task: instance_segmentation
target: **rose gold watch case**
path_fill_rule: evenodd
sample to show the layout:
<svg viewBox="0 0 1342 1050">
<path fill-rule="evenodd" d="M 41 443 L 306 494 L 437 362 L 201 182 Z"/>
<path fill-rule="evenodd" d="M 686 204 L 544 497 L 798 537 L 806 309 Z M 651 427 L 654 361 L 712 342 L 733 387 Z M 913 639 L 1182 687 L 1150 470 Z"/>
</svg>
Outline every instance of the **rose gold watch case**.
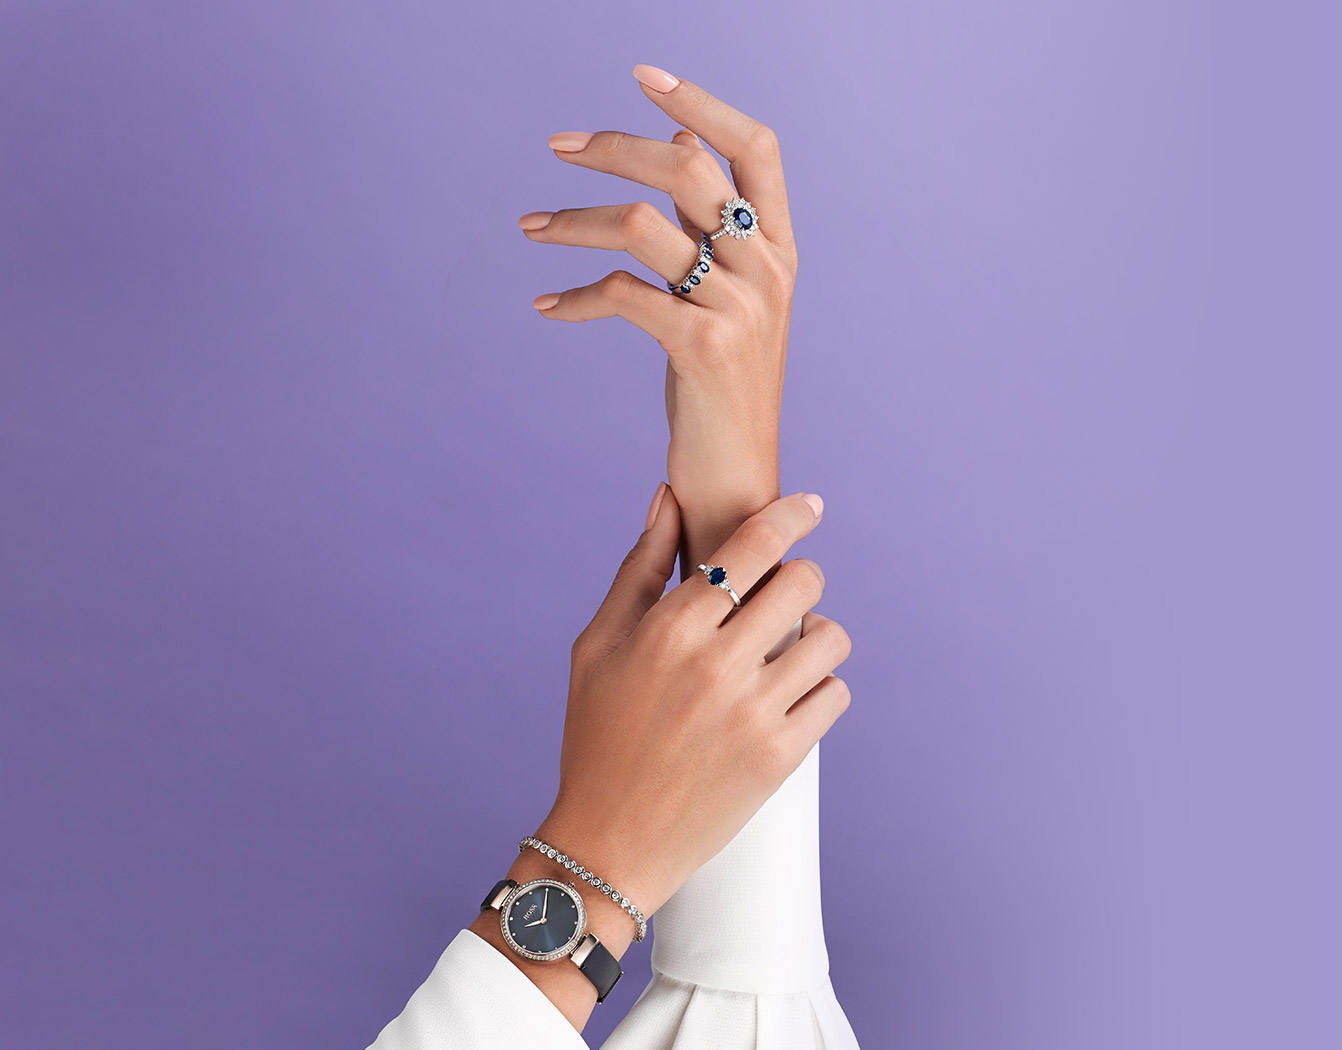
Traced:
<svg viewBox="0 0 1342 1050">
<path fill-rule="evenodd" d="M 551 961 L 568 957 L 583 940 L 586 933 L 586 912 L 583 900 L 572 884 L 552 879 L 541 878 L 522 883 L 513 890 L 499 907 L 501 932 L 510 949 L 525 958 L 535 961 Z M 577 928 L 571 938 L 553 952 L 542 954 L 533 952 L 517 943 L 513 937 L 507 921 L 513 903 L 526 892 L 542 886 L 553 887 L 569 896 L 575 902 L 578 918 Z"/>
</svg>

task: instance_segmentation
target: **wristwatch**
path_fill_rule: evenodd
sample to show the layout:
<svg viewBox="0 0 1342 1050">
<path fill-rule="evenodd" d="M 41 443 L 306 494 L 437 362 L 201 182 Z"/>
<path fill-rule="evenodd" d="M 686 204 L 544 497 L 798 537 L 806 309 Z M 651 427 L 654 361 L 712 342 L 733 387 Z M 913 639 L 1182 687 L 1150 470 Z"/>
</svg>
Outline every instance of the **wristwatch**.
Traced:
<svg viewBox="0 0 1342 1050">
<path fill-rule="evenodd" d="M 623 973 L 618 961 L 594 934 L 587 933 L 585 906 L 573 883 L 541 878 L 520 884 L 511 879 L 499 880 L 481 904 L 481 911 L 491 908 L 499 911 L 501 929 L 505 942 L 517 954 L 532 961 L 554 961 L 568 956 L 597 990 L 597 1003 L 602 1003 Z"/>
</svg>

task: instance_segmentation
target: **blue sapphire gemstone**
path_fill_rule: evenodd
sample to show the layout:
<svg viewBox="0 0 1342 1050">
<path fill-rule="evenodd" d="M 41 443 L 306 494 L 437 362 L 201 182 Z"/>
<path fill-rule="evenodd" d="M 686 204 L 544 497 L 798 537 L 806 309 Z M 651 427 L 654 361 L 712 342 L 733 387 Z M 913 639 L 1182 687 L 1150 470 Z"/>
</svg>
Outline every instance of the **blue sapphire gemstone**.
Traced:
<svg viewBox="0 0 1342 1050">
<path fill-rule="evenodd" d="M 720 567 L 713 567 L 708 574 L 709 582 L 716 586 L 719 585 L 726 580 L 726 574 L 724 569 Z"/>
<path fill-rule="evenodd" d="M 689 293 L 691 290 L 691 286 L 687 284 L 680 286 L 680 291 L 684 293 Z"/>
<path fill-rule="evenodd" d="M 699 262 L 698 268 L 701 272 L 706 273 L 708 272 L 710 268 L 708 262 Z"/>
<path fill-rule="evenodd" d="M 697 285 L 701 282 L 699 277 L 694 275 L 690 275 L 688 279 L 691 284 Z"/>
<path fill-rule="evenodd" d="M 744 229 L 749 229 L 753 224 L 753 219 L 749 211 L 743 208 L 738 208 L 734 213 L 734 219 L 739 226 Z"/>
</svg>

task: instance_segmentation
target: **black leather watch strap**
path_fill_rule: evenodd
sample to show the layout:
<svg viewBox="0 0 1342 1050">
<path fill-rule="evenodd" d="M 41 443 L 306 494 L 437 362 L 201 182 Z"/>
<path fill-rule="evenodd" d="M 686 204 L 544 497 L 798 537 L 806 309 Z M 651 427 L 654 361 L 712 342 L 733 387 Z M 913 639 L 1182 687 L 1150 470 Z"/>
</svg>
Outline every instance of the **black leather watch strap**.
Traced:
<svg viewBox="0 0 1342 1050">
<path fill-rule="evenodd" d="M 573 953 L 573 959 L 582 972 L 597 990 L 597 1002 L 602 1003 L 622 975 L 623 971 L 618 961 L 593 934 L 588 934 Z"/>
</svg>

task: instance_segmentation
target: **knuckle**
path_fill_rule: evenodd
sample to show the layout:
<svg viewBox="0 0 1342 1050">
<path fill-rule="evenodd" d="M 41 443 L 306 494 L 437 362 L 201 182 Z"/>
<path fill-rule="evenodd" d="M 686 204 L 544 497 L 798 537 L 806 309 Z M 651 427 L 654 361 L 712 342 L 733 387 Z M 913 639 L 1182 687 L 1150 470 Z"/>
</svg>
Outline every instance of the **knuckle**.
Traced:
<svg viewBox="0 0 1342 1050">
<path fill-rule="evenodd" d="M 770 286 L 791 287 L 795 274 L 795 265 L 793 259 L 783 251 L 767 251 L 759 254 L 760 260 Z"/>
<path fill-rule="evenodd" d="M 749 519 L 741 525 L 737 535 L 740 543 L 746 552 L 760 559 L 771 562 L 777 559 L 789 546 L 788 540 L 778 525 L 768 518 L 757 515 Z"/>
<path fill-rule="evenodd" d="M 813 561 L 803 558 L 787 561 L 780 569 L 778 574 L 794 592 L 797 597 L 808 603 L 808 607 L 818 602 L 823 593 L 825 584 L 823 574 Z M 815 633 L 824 634 L 825 623 L 821 623 Z"/>
<path fill-rule="evenodd" d="M 603 156 L 612 156 L 625 149 L 628 138 L 627 133 L 620 131 L 598 131 L 583 152 L 589 153 L 594 152 Z"/>
<path fill-rule="evenodd" d="M 695 624 L 682 610 L 669 615 L 661 615 L 651 620 L 654 631 L 652 640 L 655 657 L 659 662 L 675 662 L 692 648 L 695 635 Z M 712 675 L 716 670 L 711 666 L 705 667 L 700 666 L 695 669 L 699 675 Z"/>
<path fill-rule="evenodd" d="M 649 238 L 661 224 L 666 222 L 665 218 L 657 207 L 650 202 L 642 201 L 630 204 L 622 210 L 619 219 L 620 228 L 627 238 L 640 241 Z"/>
<path fill-rule="evenodd" d="M 622 561 L 617 575 L 623 576 L 637 571 L 641 565 L 643 557 L 642 545 L 640 542 L 630 549 Z"/>
<path fill-rule="evenodd" d="M 733 341 L 737 337 L 731 327 L 719 320 L 716 311 L 698 310 L 695 319 L 695 330 L 692 334 L 693 344 L 699 354 L 711 361 L 719 360 L 729 354 Z"/>
<path fill-rule="evenodd" d="M 591 660 L 594 646 L 590 636 L 586 630 L 580 633 L 572 644 L 570 653 L 572 665 L 576 668 L 585 667 Z"/>
<path fill-rule="evenodd" d="M 829 655 L 834 667 L 845 661 L 850 654 L 852 647 L 851 639 L 846 630 L 837 622 L 830 620 L 826 620 L 821 623 L 809 634 L 816 638 L 819 643 Z"/>
<path fill-rule="evenodd" d="M 649 555 L 645 543 L 641 540 L 624 557 L 616 574 L 614 586 L 628 587 L 646 582 L 648 577 L 660 575 L 649 561 Z"/>
<path fill-rule="evenodd" d="M 626 301 L 636 293 L 637 286 L 641 283 L 637 277 L 625 270 L 616 270 L 608 274 L 600 281 L 603 295 L 614 301 Z"/>
<path fill-rule="evenodd" d="M 719 285 L 717 293 L 722 302 L 722 307 L 718 312 L 725 316 L 732 317 L 738 340 L 740 331 L 753 329 L 768 319 L 765 313 L 767 307 L 761 302 L 757 293 L 747 283 L 736 281 L 726 281 Z"/>
<path fill-rule="evenodd" d="M 675 173 L 681 185 L 692 190 L 697 190 L 716 186 L 723 178 L 722 171 L 714 157 L 704 149 L 684 150 L 677 158 Z"/>
<path fill-rule="evenodd" d="M 722 715 L 723 723 L 722 728 L 726 735 L 738 739 L 744 738 L 748 739 L 753 735 L 756 725 L 756 714 L 752 705 L 744 700 L 740 700 L 727 704 Z"/>
<path fill-rule="evenodd" d="M 772 128 L 763 124 L 758 124 L 748 137 L 746 143 L 746 151 L 754 159 L 761 161 L 781 159 L 781 151 L 778 137 Z"/>
</svg>

